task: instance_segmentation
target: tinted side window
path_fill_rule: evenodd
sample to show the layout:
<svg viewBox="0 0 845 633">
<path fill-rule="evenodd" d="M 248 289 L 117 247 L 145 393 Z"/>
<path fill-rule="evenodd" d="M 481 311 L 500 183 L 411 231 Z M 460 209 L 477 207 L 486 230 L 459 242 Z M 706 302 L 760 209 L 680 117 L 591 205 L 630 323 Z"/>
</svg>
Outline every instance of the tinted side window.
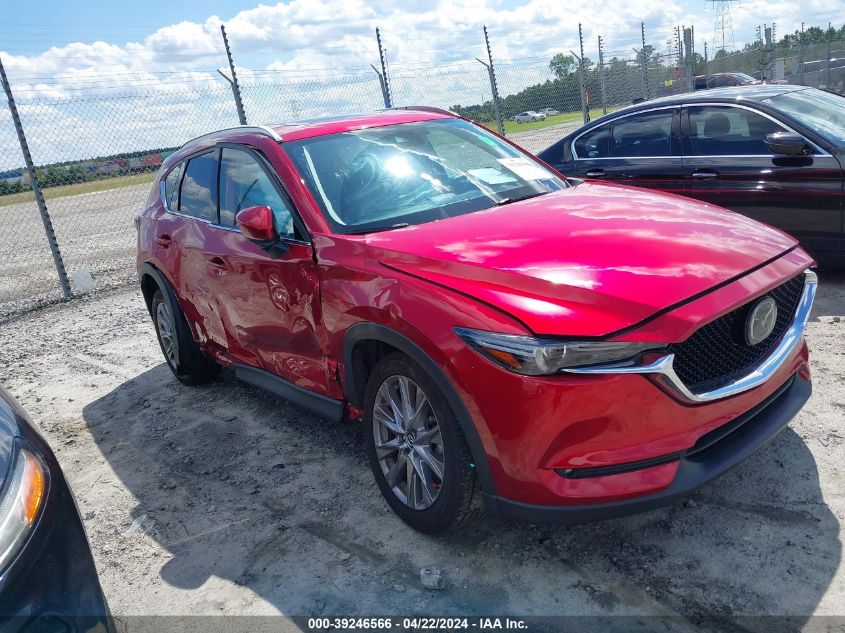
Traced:
<svg viewBox="0 0 845 633">
<path fill-rule="evenodd" d="M 640 156 L 653 157 L 672 156 L 672 128 L 673 110 L 662 110 L 632 115 L 618 120 L 613 123 L 611 153 L 613 157 L 636 157 Z"/>
<path fill-rule="evenodd" d="M 235 218 L 238 212 L 251 206 L 269 206 L 273 213 L 275 228 L 280 235 L 294 236 L 294 228 L 292 214 L 287 202 L 263 169 L 249 153 L 231 148 L 223 148 L 220 181 L 220 225 L 232 227 L 236 225 Z"/>
<path fill-rule="evenodd" d="M 610 125 L 603 125 L 585 134 L 577 139 L 573 146 L 574 152 L 580 159 L 601 158 L 606 158 L 609 156 L 610 138 Z"/>
<path fill-rule="evenodd" d="M 723 155 L 765 155 L 771 153 L 765 143 L 765 137 L 770 133 L 784 130 L 781 126 L 770 119 L 759 114 L 742 108 L 710 106 L 697 106 L 688 108 L 690 128 L 689 138 L 691 154 L 700 156 Z"/>
<path fill-rule="evenodd" d="M 181 181 L 184 168 L 184 163 L 180 163 L 169 172 L 165 180 L 165 202 L 168 209 L 176 209 L 178 205 L 178 197 L 179 185 Z"/>
<path fill-rule="evenodd" d="M 181 186 L 179 210 L 183 213 L 209 221 L 216 221 L 217 217 L 217 152 L 213 151 L 193 158 L 188 161 L 184 178 Z"/>
</svg>

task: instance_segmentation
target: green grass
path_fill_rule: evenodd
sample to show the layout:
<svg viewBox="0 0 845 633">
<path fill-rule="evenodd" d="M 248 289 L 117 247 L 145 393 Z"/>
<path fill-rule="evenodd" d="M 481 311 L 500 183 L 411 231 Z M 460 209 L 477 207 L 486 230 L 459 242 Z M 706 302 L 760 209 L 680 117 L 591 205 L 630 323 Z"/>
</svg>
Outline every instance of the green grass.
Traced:
<svg viewBox="0 0 845 633">
<path fill-rule="evenodd" d="M 538 121 L 518 124 L 514 121 L 508 120 L 504 121 L 504 130 L 506 135 L 516 132 L 521 132 L 539 129 L 562 124 L 571 123 L 580 123 L 584 120 L 581 110 L 575 112 L 563 113 L 549 117 L 542 121 Z M 601 108 L 595 108 L 590 110 L 590 119 L 593 120 L 603 115 Z M 608 108 L 608 113 L 620 107 L 618 106 L 612 108 Z M 496 124 L 485 124 L 494 129 Z"/>
<path fill-rule="evenodd" d="M 150 183 L 154 179 L 155 172 L 115 177 L 42 189 L 46 200 L 88 193 L 105 191 L 129 186 Z M 32 191 L 0 196 L 0 207 L 9 206 L 15 204 L 31 202 L 35 199 Z"/>
</svg>

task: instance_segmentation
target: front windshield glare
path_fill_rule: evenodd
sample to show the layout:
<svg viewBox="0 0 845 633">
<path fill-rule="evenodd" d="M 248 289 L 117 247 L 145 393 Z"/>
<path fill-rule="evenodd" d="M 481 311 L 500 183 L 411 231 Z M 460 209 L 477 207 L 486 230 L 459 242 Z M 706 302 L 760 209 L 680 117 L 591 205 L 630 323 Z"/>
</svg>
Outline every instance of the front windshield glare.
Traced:
<svg viewBox="0 0 845 633">
<path fill-rule="evenodd" d="M 458 119 L 441 119 L 380 127 L 316 137 L 283 144 L 333 229 L 340 233 L 362 233 L 427 222 L 472 212 L 561 189 L 567 186 L 566 182 L 529 157 L 471 123 Z"/>
<path fill-rule="evenodd" d="M 841 147 L 845 144 L 845 97 L 840 96 L 817 89 L 810 88 L 781 94 L 766 100 L 769 104 L 811 129 L 835 145 Z"/>
</svg>

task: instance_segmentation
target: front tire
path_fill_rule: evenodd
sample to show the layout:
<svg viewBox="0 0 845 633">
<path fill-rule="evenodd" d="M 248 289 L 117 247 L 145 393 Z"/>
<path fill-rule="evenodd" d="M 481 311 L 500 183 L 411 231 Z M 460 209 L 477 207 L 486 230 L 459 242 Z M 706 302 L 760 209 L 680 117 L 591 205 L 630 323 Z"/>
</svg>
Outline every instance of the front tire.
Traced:
<svg viewBox="0 0 845 633">
<path fill-rule="evenodd" d="M 184 315 L 176 302 L 166 300 L 160 288 L 153 295 L 150 309 L 159 344 L 168 366 L 179 381 L 190 386 L 202 384 L 209 381 L 219 374 L 223 367 L 204 356 L 192 336 Z"/>
<path fill-rule="evenodd" d="M 365 393 L 365 442 L 371 467 L 380 490 L 393 511 L 412 528 L 425 533 L 437 533 L 454 529 L 481 512 L 478 484 L 470 452 L 455 415 L 444 396 L 429 376 L 417 365 L 402 354 L 388 354 L 378 362 L 368 380 Z"/>
</svg>

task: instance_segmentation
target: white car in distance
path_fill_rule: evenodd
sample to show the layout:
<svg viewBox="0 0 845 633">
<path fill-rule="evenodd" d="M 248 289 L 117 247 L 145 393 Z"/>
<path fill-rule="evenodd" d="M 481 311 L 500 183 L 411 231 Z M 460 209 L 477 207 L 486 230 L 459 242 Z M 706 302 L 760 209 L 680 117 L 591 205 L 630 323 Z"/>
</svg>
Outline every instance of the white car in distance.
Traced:
<svg viewBox="0 0 845 633">
<path fill-rule="evenodd" d="M 515 115 L 514 120 L 518 123 L 523 123 L 541 121 L 545 120 L 546 115 L 538 112 L 532 111 L 526 111 Z"/>
</svg>

